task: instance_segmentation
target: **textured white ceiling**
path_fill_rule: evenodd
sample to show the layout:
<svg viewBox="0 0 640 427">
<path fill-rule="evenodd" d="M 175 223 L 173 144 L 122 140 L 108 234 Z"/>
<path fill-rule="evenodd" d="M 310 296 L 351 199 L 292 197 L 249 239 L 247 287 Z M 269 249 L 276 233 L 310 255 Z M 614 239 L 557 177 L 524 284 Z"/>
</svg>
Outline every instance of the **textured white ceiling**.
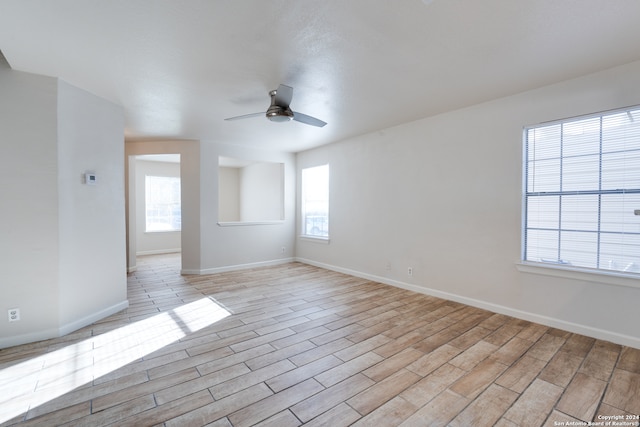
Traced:
<svg viewBox="0 0 640 427">
<path fill-rule="evenodd" d="M 287 0 L 0 0 L 0 49 L 13 69 L 57 77 L 125 107 L 127 138 L 185 138 L 289 151 L 301 150 L 541 86 L 640 59 L 640 0 L 627 0 Z M 261 117 L 229 122 L 223 118 L 266 110 L 269 104 L 268 91 L 283 83 L 295 88 L 291 108 L 329 122 L 323 129 L 295 122 L 272 123 Z"/>
</svg>

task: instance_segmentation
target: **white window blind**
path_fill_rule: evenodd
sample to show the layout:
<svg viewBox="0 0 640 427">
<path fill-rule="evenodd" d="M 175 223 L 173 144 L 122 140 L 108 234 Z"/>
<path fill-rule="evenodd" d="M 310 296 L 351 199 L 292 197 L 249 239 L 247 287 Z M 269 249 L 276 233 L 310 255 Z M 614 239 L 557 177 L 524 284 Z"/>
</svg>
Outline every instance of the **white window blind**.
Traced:
<svg viewBox="0 0 640 427">
<path fill-rule="evenodd" d="M 329 164 L 325 165 L 302 169 L 301 180 L 301 207 L 302 229 L 302 235 L 311 237 L 328 238 L 329 234 Z"/>
<path fill-rule="evenodd" d="M 158 176 L 145 176 L 145 206 L 146 232 L 181 231 L 181 205 L 180 178 L 176 177 Z"/>
<path fill-rule="evenodd" d="M 572 119 L 526 128 L 524 134 L 525 155 L 524 160 L 525 181 L 523 259 L 529 261 L 640 274 L 640 107 L 632 108 Z"/>
</svg>

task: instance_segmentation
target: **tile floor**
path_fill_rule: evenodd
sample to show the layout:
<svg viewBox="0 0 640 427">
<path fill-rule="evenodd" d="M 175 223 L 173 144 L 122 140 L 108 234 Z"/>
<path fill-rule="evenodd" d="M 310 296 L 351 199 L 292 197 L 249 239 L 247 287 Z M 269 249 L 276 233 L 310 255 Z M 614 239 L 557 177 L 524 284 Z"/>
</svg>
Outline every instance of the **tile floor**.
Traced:
<svg viewBox="0 0 640 427">
<path fill-rule="evenodd" d="M 615 421 L 637 426 L 640 409 L 640 351 L 474 308 L 298 263 L 204 276 L 180 276 L 177 255 L 141 257 L 137 272 L 129 275 L 129 309 L 61 338 L 0 350 L 0 425 L 37 426 L 300 426 L 553 426 Z"/>
</svg>

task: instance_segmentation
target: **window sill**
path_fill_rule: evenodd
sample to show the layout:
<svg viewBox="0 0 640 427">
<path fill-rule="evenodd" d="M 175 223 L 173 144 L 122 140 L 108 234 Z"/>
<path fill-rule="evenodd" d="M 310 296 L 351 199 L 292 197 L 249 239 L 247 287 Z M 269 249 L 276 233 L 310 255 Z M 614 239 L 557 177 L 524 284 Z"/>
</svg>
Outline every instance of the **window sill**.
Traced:
<svg viewBox="0 0 640 427">
<path fill-rule="evenodd" d="M 303 241 L 307 241 L 315 243 L 327 244 L 331 243 L 329 237 L 322 237 L 305 235 L 301 235 L 300 234 L 299 239 Z"/>
<path fill-rule="evenodd" d="M 284 220 L 274 220 L 272 221 L 237 221 L 217 222 L 217 225 L 221 227 L 228 227 L 245 226 L 268 225 L 277 225 L 284 224 Z"/>
<path fill-rule="evenodd" d="M 640 288 L 640 275 L 629 273 L 610 271 L 606 271 L 560 265 L 520 261 L 515 267 L 521 272 L 549 276 L 600 283 L 611 285 Z"/>
</svg>

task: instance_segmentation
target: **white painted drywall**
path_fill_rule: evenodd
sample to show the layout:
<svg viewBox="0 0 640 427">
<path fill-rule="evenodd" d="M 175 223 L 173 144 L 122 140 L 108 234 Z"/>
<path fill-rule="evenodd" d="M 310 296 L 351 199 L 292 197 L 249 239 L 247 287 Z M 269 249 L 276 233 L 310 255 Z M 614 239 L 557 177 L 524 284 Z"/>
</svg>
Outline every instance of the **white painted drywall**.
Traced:
<svg viewBox="0 0 640 427">
<path fill-rule="evenodd" d="M 0 198 L 0 327 L 0 348 L 25 342 L 48 338 L 57 334 L 58 322 L 58 287 L 59 261 L 58 250 L 57 121 L 56 109 L 57 97 L 57 81 L 52 78 L 14 71 L 0 67 Z M 22 320 L 10 324 L 7 320 L 7 310 L 11 308 L 20 308 Z"/>
<path fill-rule="evenodd" d="M 180 164 L 174 162 L 152 161 L 148 161 L 136 159 L 136 219 L 137 255 L 142 255 L 164 253 L 179 252 L 181 247 L 181 231 L 153 232 L 149 233 L 145 231 L 146 227 L 145 204 L 145 176 L 180 177 Z"/>
<path fill-rule="evenodd" d="M 185 273 L 209 273 L 231 269 L 275 263 L 291 260 L 295 249 L 295 154 L 257 150 L 253 148 L 214 143 L 209 141 L 202 141 L 200 148 L 201 194 L 200 203 L 201 225 L 200 231 L 201 265 L 199 269 L 195 270 L 183 267 Z M 218 185 L 218 156 L 229 157 L 256 162 L 269 162 L 282 163 L 284 167 L 284 220 L 273 224 L 265 224 L 226 226 L 221 226 L 218 211 L 219 192 Z"/>
<path fill-rule="evenodd" d="M 126 308 L 127 294 L 125 246 L 124 173 L 124 115 L 121 107 L 62 81 L 58 81 L 58 158 L 59 223 L 60 285 L 59 289 L 60 327 L 66 333 L 91 323 L 105 316 L 99 313 L 115 312 L 117 307 Z M 85 171 L 96 173 L 97 185 L 86 185 L 84 178 Z"/>
<path fill-rule="evenodd" d="M 225 167 L 219 166 L 219 183 L 218 187 L 219 195 L 219 221 L 224 222 L 237 222 L 241 220 L 240 211 L 240 168 L 236 167 Z"/>
<path fill-rule="evenodd" d="M 522 138 L 523 126 L 556 119 L 640 104 L 640 62 L 578 78 L 528 92 L 417 121 L 297 154 L 297 169 L 330 163 L 330 244 L 298 239 L 296 256 L 301 260 L 474 304 L 582 333 L 640 347 L 640 323 L 638 319 L 640 288 L 604 284 L 595 275 L 587 281 L 519 272 L 516 267 L 521 254 L 522 156 Z M 637 286 L 639 281 L 632 279 L 626 283 Z M 408 267 L 413 267 L 413 277 L 407 275 Z"/>
<path fill-rule="evenodd" d="M 0 309 L 4 315 L 0 317 L 0 348 L 62 335 L 127 307 L 124 247 L 123 135 L 123 114 L 121 108 L 58 80 L 2 68 L 0 72 L 0 137 L 2 141 L 2 154 L 0 162 L 1 235 L 0 244 Z M 88 171 L 96 172 L 102 183 L 90 189 L 83 182 L 83 174 Z M 21 321 L 8 323 L 6 314 L 8 308 L 20 308 Z"/>
<path fill-rule="evenodd" d="M 275 221 L 284 219 L 284 166 L 282 163 L 266 162 L 257 162 L 240 169 L 240 220 L 249 222 L 254 221 Z"/>
</svg>

